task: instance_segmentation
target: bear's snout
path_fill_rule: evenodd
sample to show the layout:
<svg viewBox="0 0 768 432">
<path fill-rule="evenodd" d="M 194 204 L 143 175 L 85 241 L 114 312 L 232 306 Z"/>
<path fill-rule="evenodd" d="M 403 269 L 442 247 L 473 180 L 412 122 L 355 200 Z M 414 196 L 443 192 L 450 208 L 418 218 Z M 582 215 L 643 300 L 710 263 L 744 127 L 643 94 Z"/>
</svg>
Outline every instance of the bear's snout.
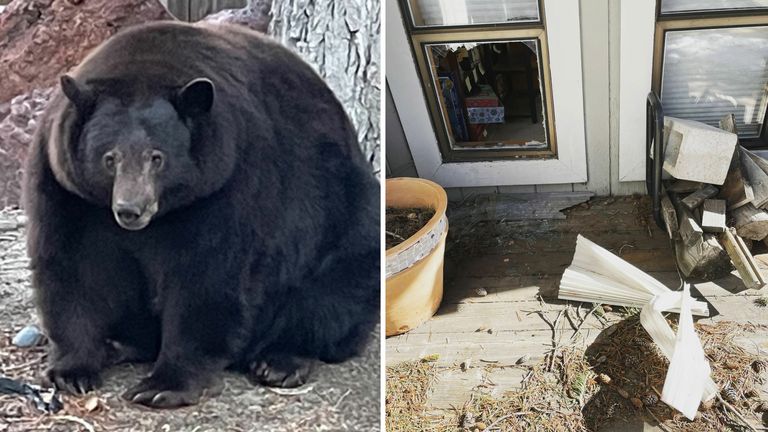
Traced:
<svg viewBox="0 0 768 432">
<path fill-rule="evenodd" d="M 141 208 L 137 205 L 129 203 L 116 203 L 114 211 L 116 216 L 118 220 L 122 224 L 130 225 L 134 223 L 138 220 L 142 213 Z"/>
<path fill-rule="evenodd" d="M 140 230 L 146 227 L 149 223 L 157 210 L 157 205 L 153 204 L 146 206 L 142 206 L 136 203 L 125 201 L 118 201 L 114 203 L 112 210 L 117 223 L 123 228 L 129 230 Z"/>
</svg>

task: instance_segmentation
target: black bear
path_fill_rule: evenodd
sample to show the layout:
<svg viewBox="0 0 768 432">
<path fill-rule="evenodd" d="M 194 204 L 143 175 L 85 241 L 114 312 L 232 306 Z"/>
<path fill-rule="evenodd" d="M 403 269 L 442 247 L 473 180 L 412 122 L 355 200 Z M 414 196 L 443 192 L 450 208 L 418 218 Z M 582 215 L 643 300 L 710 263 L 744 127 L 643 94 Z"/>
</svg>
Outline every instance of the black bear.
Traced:
<svg viewBox="0 0 768 432">
<path fill-rule="evenodd" d="M 44 115 L 26 165 L 25 206 L 29 218 L 28 245 L 38 309 L 52 345 L 47 378 L 59 388 L 76 393 L 88 391 L 98 384 L 101 370 L 119 361 L 154 361 L 151 374 L 123 394 L 126 399 L 152 407 L 172 407 L 197 403 L 217 372 L 227 368 L 244 371 L 255 382 L 271 386 L 301 386 L 316 361 L 340 362 L 360 352 L 379 319 L 379 184 L 358 145 L 356 133 L 340 103 L 319 76 L 296 55 L 265 36 L 234 26 L 161 22 L 124 30 L 97 48 L 69 75 L 62 76 L 60 88 Z"/>
</svg>

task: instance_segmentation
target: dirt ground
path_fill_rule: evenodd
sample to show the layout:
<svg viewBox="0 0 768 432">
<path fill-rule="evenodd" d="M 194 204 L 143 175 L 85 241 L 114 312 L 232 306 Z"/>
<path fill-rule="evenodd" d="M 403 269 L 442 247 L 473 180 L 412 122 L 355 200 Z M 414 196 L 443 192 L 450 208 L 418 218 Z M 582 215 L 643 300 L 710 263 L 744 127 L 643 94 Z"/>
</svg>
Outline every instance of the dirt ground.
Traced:
<svg viewBox="0 0 768 432">
<path fill-rule="evenodd" d="M 25 431 L 186 431 L 195 432 L 218 431 L 378 431 L 380 411 L 380 346 L 377 328 L 362 357 L 337 365 L 324 365 L 316 370 L 309 383 L 291 394 L 279 394 L 270 389 L 253 386 L 242 376 L 229 373 L 223 374 L 224 389 L 220 396 L 208 398 L 196 406 L 176 410 L 156 411 L 131 405 L 120 399 L 119 394 L 149 371 L 149 365 L 125 365 L 111 369 L 104 374 L 104 384 L 97 391 L 82 397 L 64 397 L 65 408 L 54 415 L 42 415 L 18 397 L 0 395 L 0 432 Z M 46 367 L 45 347 L 22 349 L 12 346 L 10 342 L 14 334 L 26 325 L 38 322 L 34 311 L 24 241 L 24 218 L 21 210 L 0 210 L 0 374 L 36 384 Z"/>
</svg>

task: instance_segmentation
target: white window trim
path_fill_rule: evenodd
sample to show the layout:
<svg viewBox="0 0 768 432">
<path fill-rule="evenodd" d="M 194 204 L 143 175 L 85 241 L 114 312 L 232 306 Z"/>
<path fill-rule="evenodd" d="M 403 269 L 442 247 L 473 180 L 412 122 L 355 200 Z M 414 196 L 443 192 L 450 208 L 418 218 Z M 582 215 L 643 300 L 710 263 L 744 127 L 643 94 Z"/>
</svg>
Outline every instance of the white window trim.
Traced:
<svg viewBox="0 0 768 432">
<path fill-rule="evenodd" d="M 404 23 L 401 16 L 398 1 L 386 0 L 386 76 L 414 161 L 419 176 L 436 182 L 445 187 L 469 187 L 480 186 L 582 183 L 587 181 L 587 168 L 584 117 L 579 2 L 572 0 L 544 0 L 554 110 L 558 157 L 554 159 L 530 159 L 477 162 L 443 162 L 426 103 Z"/>
<path fill-rule="evenodd" d="M 620 69 L 619 110 L 619 181 L 645 181 L 646 99 L 652 87 L 653 54 L 656 6 L 655 1 L 629 1 L 621 2 L 620 8 Z"/>
</svg>

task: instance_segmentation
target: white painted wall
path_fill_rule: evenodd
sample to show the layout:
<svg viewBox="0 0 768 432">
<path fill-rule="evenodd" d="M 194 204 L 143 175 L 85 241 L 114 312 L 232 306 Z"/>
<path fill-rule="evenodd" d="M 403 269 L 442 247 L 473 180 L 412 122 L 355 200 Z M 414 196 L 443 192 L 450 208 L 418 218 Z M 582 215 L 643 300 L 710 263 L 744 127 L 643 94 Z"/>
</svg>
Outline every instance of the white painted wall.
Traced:
<svg viewBox="0 0 768 432">
<path fill-rule="evenodd" d="M 619 176 L 619 133 L 620 44 L 620 24 L 621 14 L 619 0 L 579 0 L 581 25 L 581 38 L 583 85 L 588 181 L 584 183 L 572 183 L 520 186 L 500 185 L 493 187 L 471 188 L 456 188 L 449 191 L 449 199 L 460 199 L 472 193 L 508 192 L 592 191 L 599 195 L 624 195 L 645 192 L 644 182 L 622 182 Z M 388 164 L 388 176 L 414 175 L 415 171 L 408 171 L 410 154 L 408 144 L 398 121 L 392 121 L 390 113 L 397 112 L 396 107 L 387 106 L 386 159 L 398 162 L 396 168 Z M 393 104 L 391 98 L 387 96 L 387 104 Z M 644 123 L 644 116 L 639 121 Z M 410 49 L 405 45 L 404 50 Z"/>
</svg>

